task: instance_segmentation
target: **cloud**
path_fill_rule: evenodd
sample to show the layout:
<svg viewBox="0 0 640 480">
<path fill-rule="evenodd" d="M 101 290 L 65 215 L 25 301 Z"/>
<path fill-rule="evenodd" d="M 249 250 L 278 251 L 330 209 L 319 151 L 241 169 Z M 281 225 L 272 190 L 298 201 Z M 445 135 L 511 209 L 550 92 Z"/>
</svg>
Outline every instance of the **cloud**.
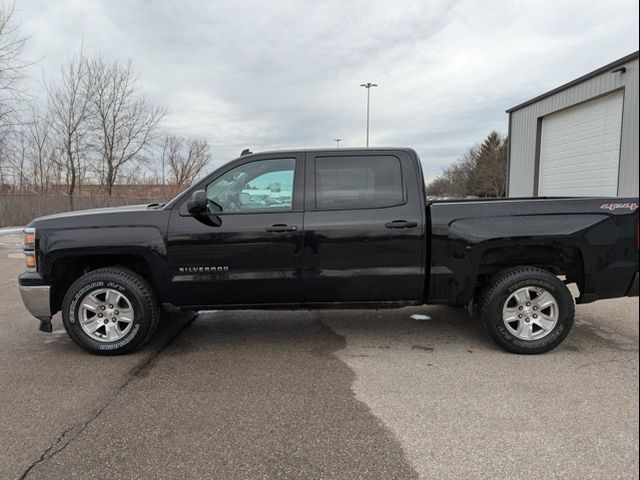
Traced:
<svg viewBox="0 0 640 480">
<path fill-rule="evenodd" d="M 142 89 L 155 102 L 170 108 L 164 127 L 179 134 L 208 138 L 217 164 L 237 156 L 246 146 L 255 151 L 276 148 L 333 146 L 332 138 L 343 138 L 342 146 L 362 146 L 365 135 L 365 90 L 358 85 L 369 80 L 381 85 L 372 90 L 371 145 L 413 146 L 421 156 L 426 176 L 431 177 L 494 129 L 507 133 L 506 109 L 638 49 L 638 3 L 633 0 L 603 2 L 555 1 L 524 2 L 470 1 L 254 1 L 74 0 L 62 3 L 39 0 L 19 0 L 16 12 L 25 32 L 33 34 L 27 54 L 40 61 L 38 68 L 46 76 L 58 74 L 60 64 L 82 46 L 87 52 L 100 51 L 115 58 L 131 58 L 139 70 Z"/>
</svg>

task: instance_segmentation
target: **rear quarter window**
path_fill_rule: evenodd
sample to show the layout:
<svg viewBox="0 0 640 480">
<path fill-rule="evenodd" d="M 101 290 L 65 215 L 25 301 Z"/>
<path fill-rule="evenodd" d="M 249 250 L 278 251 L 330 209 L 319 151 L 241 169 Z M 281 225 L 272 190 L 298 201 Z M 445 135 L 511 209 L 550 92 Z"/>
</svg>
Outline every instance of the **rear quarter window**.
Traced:
<svg viewBox="0 0 640 480">
<path fill-rule="evenodd" d="M 396 157 L 390 156 L 372 156 L 344 157 L 316 157 L 315 162 L 315 176 L 316 208 L 323 210 L 376 208 L 389 207 L 404 203 L 404 198 L 400 160 Z"/>
</svg>

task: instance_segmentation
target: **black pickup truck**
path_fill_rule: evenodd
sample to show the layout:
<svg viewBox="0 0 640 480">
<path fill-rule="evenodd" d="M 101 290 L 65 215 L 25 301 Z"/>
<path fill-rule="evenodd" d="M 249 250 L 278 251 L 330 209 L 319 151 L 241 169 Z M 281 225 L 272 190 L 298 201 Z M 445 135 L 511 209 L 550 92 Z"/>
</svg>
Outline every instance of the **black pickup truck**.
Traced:
<svg viewBox="0 0 640 480">
<path fill-rule="evenodd" d="M 243 156 L 221 167 L 166 204 L 79 211 L 38 218 L 25 227 L 26 271 L 20 275 L 19 286 L 26 308 L 41 321 L 41 330 L 51 331 L 51 316 L 60 310 L 67 333 L 82 348 L 97 354 L 114 354 L 135 351 L 151 336 L 159 320 L 160 309 L 177 310 L 349 307 L 376 308 L 429 304 L 469 306 L 485 323 L 492 338 L 507 351 L 518 353 L 542 353 L 558 345 L 569 334 L 574 318 L 574 299 L 566 285 L 575 282 L 580 293 L 575 302 L 586 303 L 600 299 L 638 295 L 638 198 L 555 198 L 443 201 L 426 202 L 421 163 L 412 149 L 336 149 L 270 152 Z"/>
</svg>

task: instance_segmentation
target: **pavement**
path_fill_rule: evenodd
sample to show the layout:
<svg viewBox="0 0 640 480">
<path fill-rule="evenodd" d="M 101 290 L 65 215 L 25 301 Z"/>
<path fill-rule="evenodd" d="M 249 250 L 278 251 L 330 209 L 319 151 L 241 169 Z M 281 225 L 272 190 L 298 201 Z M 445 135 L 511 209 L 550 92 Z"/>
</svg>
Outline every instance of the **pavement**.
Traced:
<svg viewBox="0 0 640 480">
<path fill-rule="evenodd" d="M 0 478 L 5 479 L 169 479 L 441 479 L 638 478 L 638 299 L 617 299 L 577 307 L 576 325 L 567 340 L 554 351 L 538 356 L 520 356 L 504 353 L 491 342 L 480 323 L 468 317 L 462 309 L 432 306 L 380 311 L 369 310 L 277 312 L 263 311 L 210 312 L 165 319 L 153 341 L 134 355 L 101 358 L 84 353 L 67 338 L 58 316 L 52 334 L 41 333 L 20 302 L 15 280 L 22 268 L 19 235 L 0 235 Z"/>
</svg>

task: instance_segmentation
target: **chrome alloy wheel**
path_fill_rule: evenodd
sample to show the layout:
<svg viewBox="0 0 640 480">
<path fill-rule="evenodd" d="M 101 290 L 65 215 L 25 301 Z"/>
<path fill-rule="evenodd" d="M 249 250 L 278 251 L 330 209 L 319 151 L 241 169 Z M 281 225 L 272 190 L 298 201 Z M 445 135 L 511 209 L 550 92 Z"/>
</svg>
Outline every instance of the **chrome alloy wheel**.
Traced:
<svg viewBox="0 0 640 480">
<path fill-rule="evenodd" d="M 517 290 L 510 295 L 504 304 L 502 314 L 504 324 L 510 333 L 519 339 L 529 341 L 537 340 L 544 337 L 552 331 L 558 322 L 559 314 L 559 308 L 555 297 L 544 288 L 536 286 L 527 286 Z"/>
<path fill-rule="evenodd" d="M 81 329 L 92 339 L 103 342 L 111 342 L 119 340 L 129 333 L 133 325 L 134 311 L 131 302 L 123 293 L 111 288 L 101 288 L 90 292 L 81 300 L 79 312 Z"/>
</svg>

